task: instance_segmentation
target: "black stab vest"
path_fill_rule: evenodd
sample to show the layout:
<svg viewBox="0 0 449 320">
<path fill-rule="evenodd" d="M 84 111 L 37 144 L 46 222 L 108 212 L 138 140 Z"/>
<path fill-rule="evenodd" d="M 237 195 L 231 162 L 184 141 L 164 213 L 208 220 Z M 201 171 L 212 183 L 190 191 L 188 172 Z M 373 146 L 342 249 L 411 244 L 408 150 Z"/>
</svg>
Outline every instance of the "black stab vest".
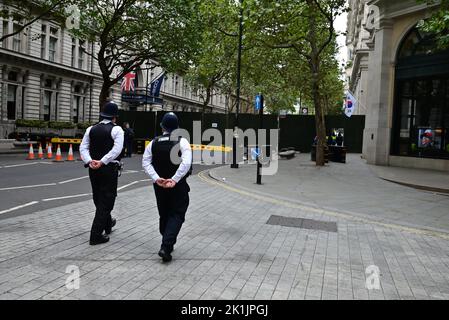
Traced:
<svg viewBox="0 0 449 320">
<path fill-rule="evenodd" d="M 152 164 L 154 168 L 158 175 L 162 178 L 169 179 L 174 176 L 180 165 L 181 161 L 180 141 L 179 139 L 175 140 L 170 140 L 170 134 L 164 134 L 164 135 L 157 137 L 153 140 L 151 148 L 152 154 Z M 185 182 L 187 177 L 192 173 L 192 165 L 188 172 L 178 183 Z M 172 152 L 173 149 L 174 163 L 170 156 Z"/>
<path fill-rule="evenodd" d="M 114 141 L 111 135 L 112 130 L 116 125 L 111 122 L 105 124 L 103 123 L 99 123 L 93 126 L 90 131 L 89 135 L 90 141 L 89 148 L 89 152 L 92 159 L 99 160 L 103 158 L 106 154 L 110 152 L 114 145 Z M 121 153 L 115 160 L 120 161 L 122 156 L 123 148 Z"/>
</svg>

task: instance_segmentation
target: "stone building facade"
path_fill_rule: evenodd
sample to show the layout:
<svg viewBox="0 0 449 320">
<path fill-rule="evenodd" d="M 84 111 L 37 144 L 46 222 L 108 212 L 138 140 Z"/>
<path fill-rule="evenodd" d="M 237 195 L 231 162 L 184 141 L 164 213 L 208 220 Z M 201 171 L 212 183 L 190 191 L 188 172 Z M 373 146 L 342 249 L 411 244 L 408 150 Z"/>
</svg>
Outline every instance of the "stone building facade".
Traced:
<svg viewBox="0 0 449 320">
<path fill-rule="evenodd" d="M 412 0 L 395 1 L 387 0 L 349 0 L 351 11 L 348 17 L 348 36 L 347 41 L 349 53 L 348 83 L 350 90 L 354 92 L 366 116 L 364 136 L 363 157 L 371 164 L 433 169 L 449 171 L 449 98 L 449 50 L 437 50 L 434 37 L 423 32 L 417 25 L 421 20 L 429 17 L 438 4 L 431 6 Z"/>
</svg>

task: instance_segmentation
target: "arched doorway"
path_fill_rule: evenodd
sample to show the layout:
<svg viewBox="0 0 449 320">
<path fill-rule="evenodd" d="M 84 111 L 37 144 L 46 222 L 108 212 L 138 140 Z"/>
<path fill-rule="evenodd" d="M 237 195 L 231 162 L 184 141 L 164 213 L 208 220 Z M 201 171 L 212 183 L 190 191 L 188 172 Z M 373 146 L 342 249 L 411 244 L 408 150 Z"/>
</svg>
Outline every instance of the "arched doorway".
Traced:
<svg viewBox="0 0 449 320">
<path fill-rule="evenodd" d="M 423 32 L 415 27 L 407 33 L 399 47 L 397 54 L 395 88 L 395 100 L 393 118 L 392 146 L 391 151 L 392 155 L 432 158 L 449 159 L 449 50 L 438 50 L 433 36 Z"/>
</svg>

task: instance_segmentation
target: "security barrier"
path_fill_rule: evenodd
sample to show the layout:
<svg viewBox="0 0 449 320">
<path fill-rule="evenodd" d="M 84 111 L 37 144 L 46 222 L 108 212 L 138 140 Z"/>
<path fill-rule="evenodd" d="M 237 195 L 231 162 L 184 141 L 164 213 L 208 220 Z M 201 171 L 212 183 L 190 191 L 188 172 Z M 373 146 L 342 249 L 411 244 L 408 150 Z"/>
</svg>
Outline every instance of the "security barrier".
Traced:
<svg viewBox="0 0 449 320">
<path fill-rule="evenodd" d="M 231 147 L 223 146 L 217 146 L 205 145 L 191 144 L 192 151 L 193 149 L 194 151 L 199 150 L 215 151 L 222 152 L 231 152 L 232 150 L 232 148 Z M 145 148 L 148 146 L 151 141 L 152 140 L 146 140 L 145 143 Z"/>
<path fill-rule="evenodd" d="M 83 139 L 67 138 L 52 138 L 51 141 L 52 143 L 59 144 L 81 144 L 82 140 Z"/>
</svg>

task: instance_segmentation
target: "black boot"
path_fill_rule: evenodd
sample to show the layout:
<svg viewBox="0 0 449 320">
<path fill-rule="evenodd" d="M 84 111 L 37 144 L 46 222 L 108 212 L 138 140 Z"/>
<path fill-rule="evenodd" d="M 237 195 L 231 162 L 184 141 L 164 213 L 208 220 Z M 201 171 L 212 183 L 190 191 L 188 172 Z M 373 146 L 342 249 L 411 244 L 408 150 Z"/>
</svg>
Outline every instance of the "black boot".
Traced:
<svg viewBox="0 0 449 320">
<path fill-rule="evenodd" d="M 110 226 L 106 227 L 105 230 L 106 235 L 108 235 L 112 233 L 112 229 L 116 224 L 116 220 L 117 219 L 113 218 Z"/>
<path fill-rule="evenodd" d="M 171 255 L 166 249 L 163 248 L 162 247 L 158 253 L 158 255 L 162 258 L 163 262 L 168 262 L 172 260 L 172 256 Z"/>
<path fill-rule="evenodd" d="M 109 237 L 106 235 L 102 235 L 98 237 L 91 237 L 90 240 L 90 245 L 96 245 L 105 243 L 109 241 Z"/>
</svg>

